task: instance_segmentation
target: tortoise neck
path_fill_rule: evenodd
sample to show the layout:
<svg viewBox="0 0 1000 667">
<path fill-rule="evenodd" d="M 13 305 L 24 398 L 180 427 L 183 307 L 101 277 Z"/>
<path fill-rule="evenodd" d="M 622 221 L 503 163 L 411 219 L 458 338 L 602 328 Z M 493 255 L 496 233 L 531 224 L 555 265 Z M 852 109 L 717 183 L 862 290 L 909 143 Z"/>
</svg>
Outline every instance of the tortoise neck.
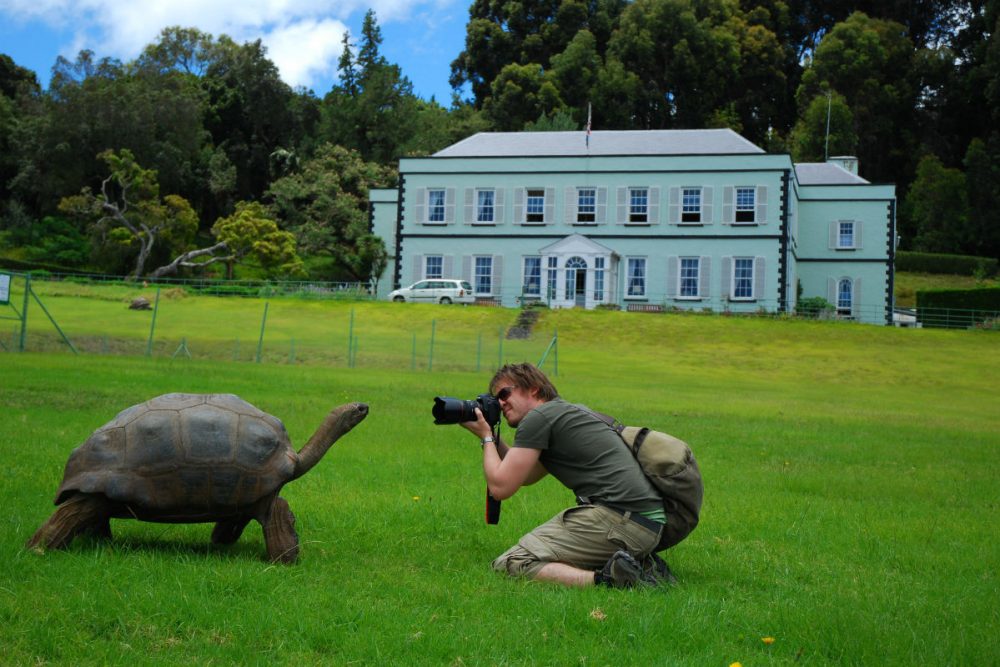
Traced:
<svg viewBox="0 0 1000 667">
<path fill-rule="evenodd" d="M 294 478 L 298 478 L 307 472 L 318 463 L 336 441 L 349 429 L 345 428 L 341 419 L 345 407 L 342 406 L 331 411 L 317 430 L 299 452 L 295 470 Z"/>
</svg>

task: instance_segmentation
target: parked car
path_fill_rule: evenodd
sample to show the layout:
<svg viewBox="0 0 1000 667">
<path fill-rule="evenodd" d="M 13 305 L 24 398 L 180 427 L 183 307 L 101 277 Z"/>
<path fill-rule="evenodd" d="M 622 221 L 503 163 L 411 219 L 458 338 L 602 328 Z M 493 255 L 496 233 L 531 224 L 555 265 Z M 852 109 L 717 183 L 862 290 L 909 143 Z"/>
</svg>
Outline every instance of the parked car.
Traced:
<svg viewBox="0 0 1000 667">
<path fill-rule="evenodd" d="M 470 283 L 464 280 L 450 279 L 426 279 L 413 284 L 407 287 L 392 291 L 388 296 L 389 300 L 397 302 L 422 302 L 448 304 L 453 303 L 460 303 L 467 304 L 475 301 Z"/>
</svg>

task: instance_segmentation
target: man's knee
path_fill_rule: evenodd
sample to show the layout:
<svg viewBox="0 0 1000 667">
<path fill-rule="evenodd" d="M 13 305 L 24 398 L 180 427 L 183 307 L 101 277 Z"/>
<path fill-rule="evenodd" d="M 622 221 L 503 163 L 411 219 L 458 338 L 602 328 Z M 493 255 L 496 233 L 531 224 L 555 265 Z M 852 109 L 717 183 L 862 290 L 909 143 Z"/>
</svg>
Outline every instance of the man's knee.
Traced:
<svg viewBox="0 0 1000 667">
<path fill-rule="evenodd" d="M 516 545 L 493 561 L 492 567 L 495 571 L 503 573 L 513 577 L 534 578 L 547 562 L 540 560 L 537 556 L 521 546 Z"/>
</svg>

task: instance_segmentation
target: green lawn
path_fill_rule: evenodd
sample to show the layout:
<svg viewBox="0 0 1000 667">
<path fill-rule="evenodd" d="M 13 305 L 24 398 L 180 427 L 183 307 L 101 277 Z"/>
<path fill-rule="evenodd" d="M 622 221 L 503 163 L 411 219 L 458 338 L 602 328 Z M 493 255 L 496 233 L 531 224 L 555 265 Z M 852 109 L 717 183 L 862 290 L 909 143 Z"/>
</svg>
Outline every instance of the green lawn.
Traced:
<svg viewBox="0 0 1000 667">
<path fill-rule="evenodd" d="M 948 289 L 972 289 L 984 287 L 1000 287 L 1000 278 L 979 279 L 969 276 L 898 272 L 895 275 L 894 290 L 897 306 L 910 308 L 916 306 L 916 291 L 921 290 Z"/>
<path fill-rule="evenodd" d="M 990 332 L 907 330 L 826 322 L 570 311 L 544 312 L 534 339 L 498 350 L 498 330 L 514 322 L 516 310 L 271 301 L 268 314 L 315 352 L 292 362 L 275 351 L 261 363 L 168 355 L 142 356 L 150 318 L 135 325 L 139 356 L 37 352 L 0 355 L 0 405 L 4 405 L 2 519 L 7 527 L 0 542 L 0 639 L 4 664 L 664 665 L 861 664 L 1000 664 L 999 549 L 1000 412 L 995 408 L 1000 338 Z M 680 582 L 674 589 L 652 591 L 572 590 L 509 580 L 489 571 L 489 562 L 523 534 L 570 503 L 572 493 L 548 479 L 506 501 L 499 526 L 484 525 L 479 447 L 463 429 L 433 426 L 429 408 L 436 393 L 469 398 L 482 391 L 498 359 L 538 361 L 558 330 L 558 388 L 565 397 L 688 440 L 699 460 L 707 489 L 702 523 L 690 538 L 665 554 Z M 78 541 L 67 551 L 36 555 L 21 547 L 48 514 L 69 450 L 127 405 L 169 391 L 233 392 L 281 418 L 299 447 L 331 406 L 354 399 L 371 404 L 370 418 L 338 443 L 315 469 L 283 492 L 295 513 L 303 551 L 295 567 L 269 565 L 256 523 L 233 548 L 211 548 L 208 525 L 179 526 L 116 521 L 111 543 Z M 189 299 L 165 313 L 193 350 L 224 342 L 235 326 L 259 330 L 262 301 Z M 442 365 L 380 364 L 365 349 L 395 343 L 406 360 L 415 329 L 425 352 L 431 324 L 447 343 L 485 347 L 480 370 L 442 351 Z M 99 310 L 100 300 L 48 294 L 44 303 L 81 335 L 124 308 Z M 360 341 L 358 364 L 352 368 L 323 347 L 345 349 L 350 309 Z"/>
</svg>

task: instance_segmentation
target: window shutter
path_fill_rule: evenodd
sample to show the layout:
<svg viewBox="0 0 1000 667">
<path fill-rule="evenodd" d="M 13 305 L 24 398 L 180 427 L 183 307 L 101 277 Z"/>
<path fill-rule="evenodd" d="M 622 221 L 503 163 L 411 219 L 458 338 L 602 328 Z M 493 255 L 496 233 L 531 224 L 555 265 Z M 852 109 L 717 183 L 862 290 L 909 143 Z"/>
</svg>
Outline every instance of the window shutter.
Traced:
<svg viewBox="0 0 1000 667">
<path fill-rule="evenodd" d="M 833 250 L 837 248 L 838 237 L 839 227 L 838 229 L 839 221 L 833 221 L 829 223 L 829 249 Z"/>
<path fill-rule="evenodd" d="M 494 224 L 503 224 L 505 220 L 504 211 L 504 190 L 498 187 L 494 192 Z"/>
<path fill-rule="evenodd" d="M 668 219 L 668 224 L 675 225 L 679 224 L 680 216 L 680 187 L 670 187 L 669 192 Z"/>
<path fill-rule="evenodd" d="M 734 204 L 735 188 L 732 186 L 725 186 L 723 189 L 723 195 L 722 224 L 726 225 L 731 224 L 735 221 Z"/>
<path fill-rule="evenodd" d="M 577 213 L 578 205 L 576 188 L 570 187 L 566 187 L 564 197 L 564 222 L 568 225 L 575 223 L 577 220 Z M 548 222 L 548 216 L 546 213 L 546 222 Z M 548 203 L 546 200 L 546 210 Z"/>
<path fill-rule="evenodd" d="M 423 278 L 424 262 L 424 255 L 415 255 L 412 260 L 413 264 L 412 279 L 411 283 L 415 283 Z"/>
<path fill-rule="evenodd" d="M 854 221 L 854 247 L 857 249 L 862 249 L 863 245 L 862 240 L 863 240 L 862 229 L 862 221 Z"/>
<path fill-rule="evenodd" d="M 472 257 L 468 255 L 464 255 L 462 258 L 462 279 L 467 281 L 472 282 Z"/>
<path fill-rule="evenodd" d="M 709 186 L 702 187 L 702 215 L 701 220 L 703 224 L 713 224 L 713 187 Z"/>
<path fill-rule="evenodd" d="M 426 222 L 425 210 L 426 194 L 426 188 L 418 188 L 415 192 L 415 206 L 414 211 L 417 224 L 422 224 Z"/>
<path fill-rule="evenodd" d="M 473 224 L 476 220 L 476 190 L 473 188 L 465 188 L 464 221 L 467 224 Z"/>
<path fill-rule="evenodd" d="M 526 219 L 525 202 L 526 204 L 526 195 L 525 188 L 514 188 L 514 216 L 513 220 L 514 224 L 523 224 Z"/>
<path fill-rule="evenodd" d="M 722 257 L 721 284 L 721 288 L 720 297 L 724 300 L 731 298 L 732 278 L 732 257 L 728 256 Z"/>
<path fill-rule="evenodd" d="M 453 224 L 455 221 L 456 195 L 455 188 L 447 188 L 445 196 L 445 224 Z"/>
<path fill-rule="evenodd" d="M 454 261 L 454 255 L 444 255 L 442 261 L 442 270 L 444 278 L 449 278 L 453 277 Z"/>
<path fill-rule="evenodd" d="M 606 187 L 598 187 L 596 195 L 596 211 L 595 220 L 597 224 L 604 224 L 607 222 L 608 192 Z"/>
<path fill-rule="evenodd" d="M 837 280 L 832 277 L 828 277 L 828 286 L 827 301 L 836 308 L 837 305 Z"/>
<path fill-rule="evenodd" d="M 647 219 L 650 224 L 659 224 L 660 187 L 650 187 L 648 190 L 648 212 Z"/>
<path fill-rule="evenodd" d="M 852 291 L 851 312 L 853 319 L 859 319 L 861 315 L 861 278 L 855 278 L 852 283 Z"/>
<path fill-rule="evenodd" d="M 669 256 L 667 259 L 667 298 L 676 298 L 677 294 L 678 274 L 678 256 Z"/>
<path fill-rule="evenodd" d="M 754 274 L 753 278 L 754 284 L 753 288 L 754 292 L 753 296 L 756 301 L 764 301 L 765 283 L 765 258 L 759 256 L 754 259 Z"/>
<path fill-rule="evenodd" d="M 701 256 L 699 264 L 700 275 L 699 278 L 699 298 L 708 298 L 710 291 L 709 280 L 710 282 L 710 269 L 711 257 L 707 256 Z"/>
<path fill-rule="evenodd" d="M 492 259 L 492 294 L 497 296 L 502 294 L 503 274 L 503 255 L 494 255 Z"/>
<path fill-rule="evenodd" d="M 554 221 L 554 196 L 555 188 L 545 188 L 544 219 L 544 224 L 552 224 Z"/>
<path fill-rule="evenodd" d="M 617 187 L 617 224 L 624 224 L 628 222 L 628 187 Z"/>
<path fill-rule="evenodd" d="M 768 192 L 768 188 L 765 186 L 758 186 L 756 190 L 756 212 L 755 221 L 761 225 L 767 224 Z"/>
</svg>

